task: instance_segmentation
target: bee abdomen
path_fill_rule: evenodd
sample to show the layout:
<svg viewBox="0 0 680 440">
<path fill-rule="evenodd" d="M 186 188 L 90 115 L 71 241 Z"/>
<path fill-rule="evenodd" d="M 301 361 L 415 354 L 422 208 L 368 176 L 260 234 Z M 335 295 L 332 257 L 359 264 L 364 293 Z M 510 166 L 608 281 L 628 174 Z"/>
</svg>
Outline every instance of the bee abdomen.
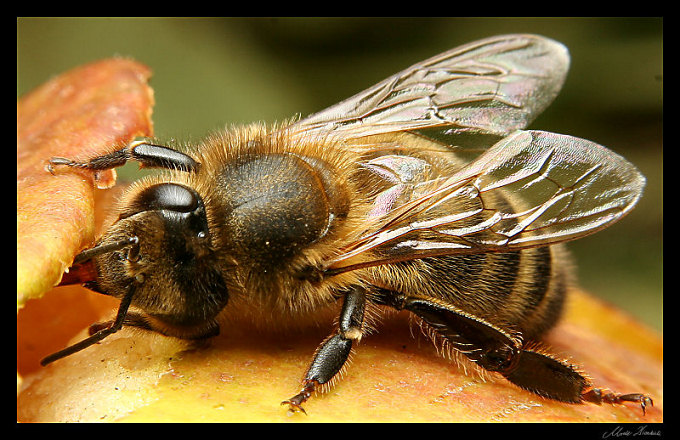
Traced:
<svg viewBox="0 0 680 440">
<path fill-rule="evenodd" d="M 473 315 L 502 326 L 509 325 L 516 330 L 520 330 L 526 339 L 536 339 L 555 324 L 560 315 L 566 288 L 565 268 L 559 266 L 559 260 L 553 257 L 554 251 L 548 247 L 543 247 L 503 253 L 490 253 L 426 258 L 418 261 L 398 263 L 399 268 L 407 273 L 420 273 L 417 277 L 412 276 L 410 282 L 399 285 L 380 271 L 373 272 L 378 279 L 376 284 L 382 288 L 408 296 L 416 295 L 430 297 L 450 304 Z"/>
<path fill-rule="evenodd" d="M 535 304 L 525 316 L 523 323 L 523 328 L 526 339 L 537 339 L 555 325 L 561 315 L 570 277 L 570 266 L 566 257 L 566 251 L 560 245 L 548 247 L 535 248 L 534 251 L 540 251 L 543 263 L 536 264 L 534 279 L 530 281 L 527 291 L 527 297 L 534 298 Z"/>
</svg>

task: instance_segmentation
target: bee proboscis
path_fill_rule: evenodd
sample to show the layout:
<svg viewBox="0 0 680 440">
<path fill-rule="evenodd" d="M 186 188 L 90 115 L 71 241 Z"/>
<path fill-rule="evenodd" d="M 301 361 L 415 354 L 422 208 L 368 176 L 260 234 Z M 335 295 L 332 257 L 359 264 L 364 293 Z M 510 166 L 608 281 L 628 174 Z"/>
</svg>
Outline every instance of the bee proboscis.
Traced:
<svg viewBox="0 0 680 440">
<path fill-rule="evenodd" d="M 217 335 L 229 316 L 247 316 L 259 327 L 303 326 L 329 310 L 339 310 L 338 326 L 316 351 L 298 393 L 282 403 L 298 412 L 314 392 L 328 388 L 338 376 L 358 340 L 385 310 L 407 310 L 438 341 L 487 372 L 497 373 L 524 390 L 558 401 L 608 403 L 638 402 L 644 410 L 653 401 L 643 393 L 621 394 L 596 388 L 578 368 L 550 354 L 538 341 L 558 320 L 569 279 L 562 243 L 606 228 L 630 211 L 641 196 L 646 179 L 629 161 L 592 141 L 524 128 L 557 97 L 569 67 L 568 50 L 560 43 L 535 35 L 503 35 L 469 43 L 419 63 L 338 104 L 305 118 L 272 125 L 257 124 L 220 131 L 184 152 L 145 140 L 85 161 L 52 157 L 48 167 L 77 167 L 99 172 L 135 160 L 143 166 L 166 169 L 162 174 L 143 178 L 131 187 L 120 202 L 117 219 L 92 248 L 79 254 L 67 278 L 122 301 L 114 321 L 91 326 L 91 337 L 43 359 L 43 365 L 82 350 L 128 324 L 183 339 L 203 339 Z M 484 152 L 469 160 L 464 153 L 478 149 Z"/>
</svg>

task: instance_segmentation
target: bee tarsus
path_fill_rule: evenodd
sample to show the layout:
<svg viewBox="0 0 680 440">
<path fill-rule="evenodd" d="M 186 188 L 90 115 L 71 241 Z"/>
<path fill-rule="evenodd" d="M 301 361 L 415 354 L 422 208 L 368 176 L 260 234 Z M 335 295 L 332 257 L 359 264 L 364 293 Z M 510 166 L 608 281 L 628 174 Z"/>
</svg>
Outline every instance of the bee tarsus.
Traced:
<svg viewBox="0 0 680 440">
<path fill-rule="evenodd" d="M 640 404 L 643 414 L 646 414 L 646 408 L 649 406 L 653 406 L 653 400 L 647 395 L 639 393 L 619 394 L 597 388 L 591 388 L 582 394 L 581 398 L 583 401 L 595 403 L 599 405 L 603 403 L 614 404 L 621 404 L 625 402 L 637 402 Z"/>
<path fill-rule="evenodd" d="M 311 380 L 305 380 L 303 384 L 303 388 L 298 394 L 287 400 L 281 402 L 281 405 L 288 405 L 289 409 L 289 412 L 293 413 L 297 412 L 301 412 L 306 415 L 308 415 L 302 406 L 303 402 L 306 402 L 316 389 L 318 382 Z"/>
</svg>

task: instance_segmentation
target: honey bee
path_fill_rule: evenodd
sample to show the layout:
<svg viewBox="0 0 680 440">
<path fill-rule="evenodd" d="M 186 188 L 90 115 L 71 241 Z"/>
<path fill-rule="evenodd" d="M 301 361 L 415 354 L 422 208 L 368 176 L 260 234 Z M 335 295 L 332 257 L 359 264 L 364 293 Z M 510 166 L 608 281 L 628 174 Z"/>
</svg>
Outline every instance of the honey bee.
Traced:
<svg viewBox="0 0 680 440">
<path fill-rule="evenodd" d="M 503 35 L 469 43 L 419 63 L 334 106 L 310 116 L 272 125 L 256 124 L 219 131 L 185 153 L 144 139 L 102 156 L 82 161 L 54 157 L 47 167 L 76 167 L 97 172 L 137 160 L 141 166 L 166 169 L 164 173 L 139 179 L 121 199 L 117 219 L 92 248 L 79 253 L 62 283 L 79 282 L 94 291 L 121 299 L 115 320 L 91 326 L 89 338 L 43 359 L 43 366 L 83 349 L 128 325 L 183 339 L 204 339 L 217 335 L 225 316 L 249 316 L 257 326 L 300 325 L 340 309 L 336 330 L 323 341 L 315 353 L 297 394 L 281 403 L 298 412 L 314 392 L 326 390 L 337 378 L 356 344 L 379 317 L 391 310 L 408 310 L 432 337 L 484 371 L 498 374 L 519 387 L 546 398 L 566 402 L 639 403 L 643 411 L 653 400 L 642 393 L 622 394 L 596 388 L 578 368 L 550 354 L 538 341 L 558 321 L 570 277 L 561 244 L 607 227 L 629 212 L 640 198 L 646 180 L 631 162 L 588 139 L 524 129 L 559 94 L 569 66 L 569 53 L 562 44 L 536 35 Z M 470 159 L 468 152 L 483 151 Z"/>
</svg>

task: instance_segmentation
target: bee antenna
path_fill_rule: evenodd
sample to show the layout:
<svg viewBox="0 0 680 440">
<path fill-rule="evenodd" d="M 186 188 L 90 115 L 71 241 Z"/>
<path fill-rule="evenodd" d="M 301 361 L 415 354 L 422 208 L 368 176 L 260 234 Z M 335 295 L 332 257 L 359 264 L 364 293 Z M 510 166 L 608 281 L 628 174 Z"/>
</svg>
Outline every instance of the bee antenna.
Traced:
<svg viewBox="0 0 680 440">
<path fill-rule="evenodd" d="M 45 366 L 53 362 L 82 350 L 98 342 L 121 329 L 125 320 L 129 306 L 130 306 L 134 291 L 131 287 L 121 301 L 115 321 L 108 327 L 98 331 L 87 338 L 64 349 L 47 356 L 40 361 L 41 366 Z"/>
<path fill-rule="evenodd" d="M 99 255 L 112 252 L 132 246 L 136 246 L 139 244 L 139 240 L 137 236 L 131 236 L 112 243 L 100 245 L 94 247 L 86 250 L 77 255 L 74 260 L 73 265 L 79 264 L 89 260 Z"/>
</svg>

